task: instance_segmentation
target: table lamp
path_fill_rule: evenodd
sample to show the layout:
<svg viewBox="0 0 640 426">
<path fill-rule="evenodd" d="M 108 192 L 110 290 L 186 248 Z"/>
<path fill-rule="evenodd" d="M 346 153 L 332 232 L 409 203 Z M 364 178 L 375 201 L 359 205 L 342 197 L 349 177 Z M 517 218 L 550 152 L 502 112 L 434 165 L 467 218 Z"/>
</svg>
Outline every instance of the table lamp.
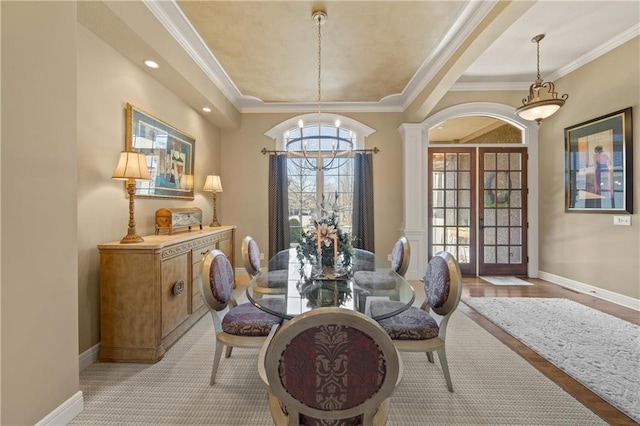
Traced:
<svg viewBox="0 0 640 426">
<path fill-rule="evenodd" d="M 136 187 L 135 180 L 151 180 L 150 173 L 146 161 L 146 156 L 141 153 L 130 151 L 121 152 L 118 164 L 111 178 L 119 180 L 126 180 L 126 188 L 129 199 L 129 212 L 128 233 L 119 243 L 136 243 L 144 241 L 142 237 L 138 236 L 136 232 L 134 214 L 134 198 Z"/>
<path fill-rule="evenodd" d="M 217 227 L 221 226 L 217 218 L 217 210 L 216 201 L 218 192 L 223 192 L 220 176 L 214 175 L 207 175 L 203 190 L 212 192 L 213 206 L 213 215 L 212 222 L 209 226 L 213 227 Z"/>
</svg>

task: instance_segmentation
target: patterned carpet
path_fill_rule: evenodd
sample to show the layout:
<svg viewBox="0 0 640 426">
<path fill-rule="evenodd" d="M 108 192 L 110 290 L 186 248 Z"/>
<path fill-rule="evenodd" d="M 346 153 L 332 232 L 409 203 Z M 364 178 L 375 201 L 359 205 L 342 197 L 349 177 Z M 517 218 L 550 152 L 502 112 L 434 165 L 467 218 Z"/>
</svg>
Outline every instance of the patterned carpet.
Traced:
<svg viewBox="0 0 640 426">
<path fill-rule="evenodd" d="M 211 319 L 208 313 L 181 339 L 167 353 L 161 361 L 153 365 L 110 363 L 97 363 L 80 373 L 80 386 L 84 396 L 84 411 L 70 425 L 199 425 L 203 424 L 226 425 L 272 425 L 268 409 L 266 392 L 256 372 L 257 349 L 235 349 L 230 359 L 222 359 L 215 386 L 208 385 L 213 355 L 213 332 Z M 601 419 L 565 392 L 462 313 L 453 314 L 448 330 L 447 352 L 455 393 L 449 393 L 437 359 L 435 364 L 428 364 L 425 355 L 402 353 L 406 374 L 392 398 L 389 425 L 500 425 L 578 425 L 605 424 Z"/>
</svg>

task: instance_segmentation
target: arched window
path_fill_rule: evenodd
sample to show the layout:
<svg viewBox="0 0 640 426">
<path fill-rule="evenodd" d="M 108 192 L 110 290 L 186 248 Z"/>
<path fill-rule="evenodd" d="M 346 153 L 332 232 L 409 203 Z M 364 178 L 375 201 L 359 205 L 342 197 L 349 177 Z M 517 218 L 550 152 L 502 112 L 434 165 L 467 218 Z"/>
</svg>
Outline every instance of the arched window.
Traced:
<svg viewBox="0 0 640 426">
<path fill-rule="evenodd" d="M 309 227 L 312 219 L 324 197 L 333 204 L 335 199 L 335 210 L 338 215 L 340 227 L 351 233 L 353 212 L 354 162 L 352 151 L 364 147 L 364 138 L 375 131 L 353 119 L 332 114 L 323 114 L 319 123 L 317 114 L 308 114 L 288 119 L 265 134 L 276 139 L 278 151 L 287 151 L 287 166 L 290 239 L 292 243 L 296 243 L 301 231 Z"/>
</svg>

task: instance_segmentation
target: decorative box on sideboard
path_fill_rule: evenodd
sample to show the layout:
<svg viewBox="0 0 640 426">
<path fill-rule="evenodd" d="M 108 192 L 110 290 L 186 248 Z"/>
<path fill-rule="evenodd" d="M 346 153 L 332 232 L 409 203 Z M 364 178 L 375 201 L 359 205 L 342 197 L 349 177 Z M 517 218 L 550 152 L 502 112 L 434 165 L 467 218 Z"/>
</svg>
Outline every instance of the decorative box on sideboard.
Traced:
<svg viewBox="0 0 640 426">
<path fill-rule="evenodd" d="M 167 349 L 174 343 L 208 311 L 199 294 L 200 263 L 204 255 L 211 249 L 221 249 L 234 265 L 235 226 L 221 226 L 171 235 L 153 235 L 144 237 L 144 242 L 133 244 L 107 243 L 98 245 L 100 257 L 101 341 L 99 360 L 123 362 L 156 362 L 161 359 Z"/>
</svg>

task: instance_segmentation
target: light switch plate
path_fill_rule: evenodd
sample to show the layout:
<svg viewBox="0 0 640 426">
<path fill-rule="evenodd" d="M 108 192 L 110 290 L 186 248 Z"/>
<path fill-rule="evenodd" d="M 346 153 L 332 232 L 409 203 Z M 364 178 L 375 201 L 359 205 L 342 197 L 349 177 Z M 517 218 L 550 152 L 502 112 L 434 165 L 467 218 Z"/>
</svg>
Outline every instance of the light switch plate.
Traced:
<svg viewBox="0 0 640 426">
<path fill-rule="evenodd" d="M 260 260 L 264 260 L 264 253 L 260 253 Z"/>
<path fill-rule="evenodd" d="M 615 216 L 614 215 L 613 220 L 614 225 L 631 226 L 631 216 Z"/>
</svg>

